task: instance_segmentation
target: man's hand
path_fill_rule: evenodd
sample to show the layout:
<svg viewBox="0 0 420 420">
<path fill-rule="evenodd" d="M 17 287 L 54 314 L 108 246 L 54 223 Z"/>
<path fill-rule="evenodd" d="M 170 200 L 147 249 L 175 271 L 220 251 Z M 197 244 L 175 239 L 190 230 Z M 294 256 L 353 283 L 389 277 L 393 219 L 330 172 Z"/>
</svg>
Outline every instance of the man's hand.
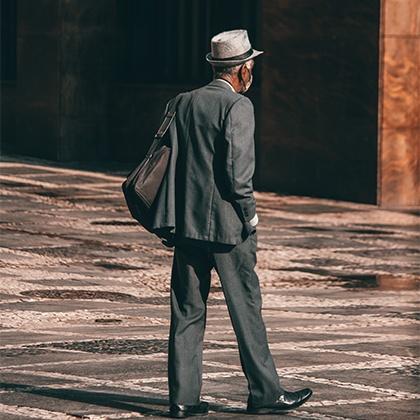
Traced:
<svg viewBox="0 0 420 420">
<path fill-rule="evenodd" d="M 175 235 L 167 228 L 162 228 L 164 229 L 159 229 L 155 231 L 156 235 L 160 238 L 163 245 L 169 248 L 170 248 L 174 247 L 175 243 Z"/>
<path fill-rule="evenodd" d="M 253 227 L 257 226 L 257 225 L 259 221 L 257 213 L 255 215 L 249 222 Z"/>
<path fill-rule="evenodd" d="M 165 247 L 172 248 L 173 248 L 175 244 L 174 243 L 173 239 L 164 239 L 163 238 L 162 243 Z"/>
</svg>

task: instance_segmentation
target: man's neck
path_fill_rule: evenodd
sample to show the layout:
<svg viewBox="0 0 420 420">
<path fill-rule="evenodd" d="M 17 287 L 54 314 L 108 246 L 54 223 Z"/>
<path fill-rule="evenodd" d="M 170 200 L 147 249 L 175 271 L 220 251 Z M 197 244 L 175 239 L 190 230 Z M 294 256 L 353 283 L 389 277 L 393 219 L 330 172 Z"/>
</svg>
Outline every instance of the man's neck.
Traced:
<svg viewBox="0 0 420 420">
<path fill-rule="evenodd" d="M 227 84 L 231 88 L 233 92 L 237 93 L 237 92 L 232 83 L 228 80 L 224 78 L 220 77 L 215 79 L 215 80 L 219 80 Z"/>
</svg>

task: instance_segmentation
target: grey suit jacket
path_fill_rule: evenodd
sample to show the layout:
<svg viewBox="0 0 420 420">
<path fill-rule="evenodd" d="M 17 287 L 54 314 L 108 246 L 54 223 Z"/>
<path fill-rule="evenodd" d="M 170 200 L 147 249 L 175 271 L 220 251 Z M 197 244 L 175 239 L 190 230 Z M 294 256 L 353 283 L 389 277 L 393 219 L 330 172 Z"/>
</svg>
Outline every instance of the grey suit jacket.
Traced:
<svg viewBox="0 0 420 420">
<path fill-rule="evenodd" d="M 207 85 L 195 90 L 179 94 L 169 102 L 167 108 L 176 109 L 176 117 L 168 132 L 167 140 L 173 148 L 167 174 L 155 202 L 155 215 L 153 227 L 157 230 L 169 229 L 178 237 L 229 244 L 238 244 L 256 229 L 249 224 L 256 212 L 256 205 L 254 196 L 252 179 L 255 166 L 254 123 L 254 112 L 252 102 L 246 97 L 232 91 L 226 83 L 214 80 Z"/>
</svg>

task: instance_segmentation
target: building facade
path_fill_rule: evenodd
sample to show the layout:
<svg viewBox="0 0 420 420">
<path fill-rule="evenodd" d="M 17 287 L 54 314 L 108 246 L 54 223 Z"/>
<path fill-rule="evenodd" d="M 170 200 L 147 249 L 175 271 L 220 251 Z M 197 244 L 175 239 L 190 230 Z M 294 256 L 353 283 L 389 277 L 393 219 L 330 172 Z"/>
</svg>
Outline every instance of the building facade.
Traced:
<svg viewBox="0 0 420 420">
<path fill-rule="evenodd" d="M 212 35 L 223 30 L 242 28 L 248 29 L 252 43 L 266 53 L 257 61 L 255 83 L 250 92 L 256 111 L 257 123 L 256 132 L 257 166 L 255 184 L 258 189 L 379 204 L 384 207 L 413 208 L 420 206 L 420 0 L 354 0 L 350 2 L 331 0 L 242 0 L 235 2 L 216 0 L 1 0 L 2 22 L 2 153 L 27 155 L 60 161 L 107 161 L 136 162 L 144 156 L 167 100 L 179 92 L 203 85 L 211 79 L 211 71 L 204 58 Z"/>
</svg>

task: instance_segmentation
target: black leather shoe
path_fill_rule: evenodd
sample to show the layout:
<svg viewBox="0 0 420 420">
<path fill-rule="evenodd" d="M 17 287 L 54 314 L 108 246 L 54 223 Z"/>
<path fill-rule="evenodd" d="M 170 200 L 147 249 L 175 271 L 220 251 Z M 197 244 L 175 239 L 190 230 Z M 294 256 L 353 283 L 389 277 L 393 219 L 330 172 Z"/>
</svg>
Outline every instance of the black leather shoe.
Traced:
<svg viewBox="0 0 420 420">
<path fill-rule="evenodd" d="M 296 408 L 300 406 L 306 402 L 310 398 L 312 394 L 312 389 L 306 388 L 301 390 L 293 392 L 285 391 L 274 403 L 263 406 L 256 406 L 248 405 L 247 410 L 249 413 L 256 414 L 269 414 L 282 413 L 287 412 Z"/>
<path fill-rule="evenodd" d="M 208 414 L 209 404 L 206 402 L 202 402 L 198 405 L 187 405 L 171 404 L 170 409 L 170 417 L 175 418 L 184 418 L 192 416 L 204 416 Z"/>
</svg>

